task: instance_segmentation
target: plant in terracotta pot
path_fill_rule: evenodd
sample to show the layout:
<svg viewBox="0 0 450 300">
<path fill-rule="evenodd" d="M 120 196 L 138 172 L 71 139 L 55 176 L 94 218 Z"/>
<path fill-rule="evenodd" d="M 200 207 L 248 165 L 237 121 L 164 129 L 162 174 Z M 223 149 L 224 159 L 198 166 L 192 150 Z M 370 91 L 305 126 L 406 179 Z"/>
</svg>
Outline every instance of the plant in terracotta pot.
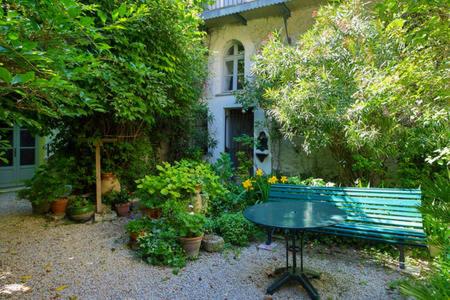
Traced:
<svg viewBox="0 0 450 300">
<path fill-rule="evenodd" d="M 70 194 L 72 189 L 70 185 L 55 185 L 54 188 L 52 197 L 53 195 L 53 200 L 51 203 L 51 208 L 52 212 L 56 215 L 61 215 L 65 214 L 68 203 L 68 197 Z"/>
<path fill-rule="evenodd" d="M 155 196 L 149 196 L 145 195 L 140 197 L 140 200 L 141 208 L 144 214 L 151 219 L 159 219 L 162 215 L 162 208 L 163 200 L 159 199 Z"/>
<path fill-rule="evenodd" d="M 67 210 L 67 214 L 70 219 L 77 222 L 85 222 L 89 220 L 93 217 L 95 210 L 93 203 L 86 197 L 80 196 L 73 196 L 70 197 L 68 206 Z"/>
<path fill-rule="evenodd" d="M 64 170 L 69 165 L 71 160 L 51 160 L 46 164 L 41 166 L 30 180 L 26 181 L 25 186 L 26 188 L 18 193 L 18 197 L 29 200 L 32 204 L 33 212 L 39 214 L 45 214 L 52 208 L 53 213 L 58 214 L 64 214 L 67 204 L 67 197 L 70 193 L 72 188 L 70 184 L 72 180 L 69 175 L 64 175 Z"/>
<path fill-rule="evenodd" d="M 139 237 L 143 236 L 151 227 L 151 222 L 152 221 L 147 218 L 143 218 L 139 219 L 135 219 L 130 221 L 126 224 L 126 229 L 130 236 L 130 242 L 135 243 Z"/>
<path fill-rule="evenodd" d="M 113 204 L 116 211 L 118 215 L 122 217 L 129 216 L 131 203 L 130 202 L 130 196 L 129 192 L 124 189 L 118 192 L 112 191 L 108 193 L 111 203 Z"/>
<path fill-rule="evenodd" d="M 201 214 L 196 214 L 192 212 L 181 212 L 177 214 L 176 224 L 179 234 L 180 238 L 180 242 L 185 252 L 187 257 L 194 258 L 198 256 L 205 228 L 206 221 L 206 217 Z"/>
</svg>

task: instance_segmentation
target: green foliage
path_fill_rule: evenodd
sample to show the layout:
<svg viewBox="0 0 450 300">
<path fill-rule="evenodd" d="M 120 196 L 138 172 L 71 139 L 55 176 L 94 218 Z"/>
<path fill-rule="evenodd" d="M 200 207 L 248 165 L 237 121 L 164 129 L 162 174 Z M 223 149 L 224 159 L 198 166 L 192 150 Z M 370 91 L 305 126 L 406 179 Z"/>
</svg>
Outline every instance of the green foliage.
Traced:
<svg viewBox="0 0 450 300">
<path fill-rule="evenodd" d="M 224 239 L 228 243 L 239 246 L 244 246 L 248 245 L 249 241 L 254 238 L 257 231 L 257 227 L 247 220 L 246 220 L 241 211 L 236 213 L 225 213 L 220 216 L 215 222 L 215 229 Z"/>
<path fill-rule="evenodd" d="M 71 196 L 69 199 L 68 208 L 73 208 L 71 209 L 78 208 L 82 208 L 92 206 L 93 208 L 93 203 L 87 197 L 77 196 Z"/>
<path fill-rule="evenodd" d="M 159 265 L 170 266 L 176 268 L 181 268 L 185 266 L 186 262 L 183 250 L 177 241 L 178 237 L 176 230 L 166 225 L 162 222 L 157 222 L 147 234 L 138 238 L 139 246 L 139 253 L 144 260 L 150 264 L 155 265 Z"/>
<path fill-rule="evenodd" d="M 18 197 L 29 200 L 32 204 L 39 204 L 47 202 L 51 202 L 59 198 L 64 197 L 69 195 L 74 186 L 76 186 L 77 181 L 67 170 L 71 168 L 75 165 L 75 161 L 72 159 L 67 159 L 51 157 L 46 164 L 40 166 L 33 177 L 24 183 L 26 188 L 18 192 Z"/>
<path fill-rule="evenodd" d="M 355 0 L 332 3 L 321 7 L 312 28 L 301 36 L 294 47 L 284 44 L 278 34 L 274 34 L 256 55 L 253 70 L 255 81 L 246 87 L 238 99 L 246 107 L 257 105 L 265 109 L 268 115 L 278 122 L 284 136 L 293 140 L 301 136 L 303 150 L 308 153 L 327 147 L 341 165 L 341 182 L 348 184 L 360 178 L 367 182 L 417 187 L 422 177 L 440 169 L 432 169 L 424 164 L 426 157 L 436 150 L 447 146 L 450 139 L 448 93 L 449 72 L 446 62 L 449 43 L 448 34 L 447 1 L 408 0 L 400 2 L 393 0 L 382 0 L 372 14 L 360 1 Z M 400 166 L 397 177 L 388 166 L 394 161 Z"/>
<path fill-rule="evenodd" d="M 1 46 L 0 93 L 0 116 L 2 120 L 26 124 L 30 127 L 42 128 L 42 124 L 68 117 L 94 117 L 99 125 L 109 125 L 113 123 L 140 122 L 151 125 L 161 118 L 171 118 L 183 115 L 198 98 L 205 72 L 205 48 L 202 43 L 203 33 L 198 30 L 201 20 L 199 16 L 202 5 L 200 1 L 188 2 L 161 1 L 121 2 L 102 1 L 93 3 L 74 0 L 58 2 L 8 1 L 2 12 L 1 33 L 4 38 Z"/>
<path fill-rule="evenodd" d="M 206 218 L 204 215 L 185 212 L 177 214 L 175 229 L 176 227 L 179 233 L 179 236 L 184 237 L 198 237 L 203 234 L 205 230 Z"/>
<path fill-rule="evenodd" d="M 151 220 L 147 218 L 141 218 L 139 219 L 135 219 L 128 222 L 125 227 L 128 233 L 136 233 L 147 232 L 152 229 L 153 224 Z"/>
<path fill-rule="evenodd" d="M 222 197 L 227 192 L 220 182 L 219 178 L 215 173 L 210 165 L 206 163 L 184 160 L 182 160 L 173 164 L 165 163 L 156 167 L 158 171 L 158 175 L 148 175 L 138 181 L 138 189 L 145 193 L 145 197 L 141 200 L 144 205 L 154 205 L 159 202 L 161 206 L 166 201 L 170 200 L 183 201 L 189 200 L 194 193 L 197 187 L 201 187 L 202 193 L 206 195 L 211 199 L 218 197 Z"/>
<path fill-rule="evenodd" d="M 111 205 L 117 204 L 121 204 L 128 203 L 130 200 L 130 192 L 129 192 L 125 189 L 120 189 L 122 190 L 118 192 L 116 191 L 111 191 L 109 192 L 105 195 L 103 197 L 104 200 L 101 200 L 106 204 L 113 204 Z"/>
<path fill-rule="evenodd" d="M 408 281 L 400 283 L 399 286 L 400 291 L 403 295 L 411 297 L 418 300 L 441 299 L 450 299 L 450 264 L 448 258 L 442 258 L 433 265 L 433 270 L 428 277 L 424 280 L 420 280 Z"/>
<path fill-rule="evenodd" d="M 234 184 L 233 180 L 234 170 L 231 158 L 229 153 L 223 152 L 222 152 L 216 162 L 214 163 L 213 168 L 216 173 L 219 177 L 221 182 L 226 185 L 233 184 Z"/>
</svg>

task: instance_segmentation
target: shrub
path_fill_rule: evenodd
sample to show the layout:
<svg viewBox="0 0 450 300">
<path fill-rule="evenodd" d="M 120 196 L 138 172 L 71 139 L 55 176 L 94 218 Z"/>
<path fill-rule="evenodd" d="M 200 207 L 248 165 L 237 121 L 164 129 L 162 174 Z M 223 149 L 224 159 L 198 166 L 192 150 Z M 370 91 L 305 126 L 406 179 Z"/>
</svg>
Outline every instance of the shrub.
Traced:
<svg viewBox="0 0 450 300">
<path fill-rule="evenodd" d="M 48 160 L 47 164 L 41 166 L 33 177 L 25 183 L 26 189 L 21 190 L 18 194 L 18 197 L 29 200 L 33 204 L 42 204 L 46 202 L 51 202 L 61 197 L 68 196 L 72 190 L 72 186 L 77 180 L 66 171 L 74 165 L 74 160 L 63 158 L 56 159 L 53 157 Z"/>
<path fill-rule="evenodd" d="M 143 260 L 152 265 L 157 265 L 170 266 L 176 268 L 181 268 L 185 266 L 186 260 L 182 249 L 178 242 L 178 236 L 176 230 L 160 222 L 160 223 L 154 226 L 149 233 L 138 238 L 139 246 L 139 253 Z"/>
<path fill-rule="evenodd" d="M 206 217 L 200 214 L 197 214 L 184 212 L 177 214 L 176 227 L 179 233 L 179 236 L 184 237 L 199 237 L 204 233 L 205 229 Z"/>
<path fill-rule="evenodd" d="M 256 226 L 249 221 L 245 219 L 241 211 L 236 213 L 224 213 L 216 220 L 215 225 L 216 230 L 224 239 L 228 243 L 239 246 L 243 246 L 248 245 L 249 241 L 254 237 L 257 231 Z"/>
<path fill-rule="evenodd" d="M 166 163 L 157 166 L 158 175 L 148 175 L 138 181 L 138 187 L 143 195 L 142 203 L 147 206 L 155 206 L 155 203 L 160 203 L 160 205 L 169 200 L 183 201 L 189 199 L 195 193 L 196 187 L 201 186 L 202 192 L 210 199 L 217 197 L 222 197 L 228 192 L 221 183 L 218 177 L 213 170 L 210 164 L 199 162 L 186 160 L 182 160 L 173 164 Z"/>
<path fill-rule="evenodd" d="M 135 219 L 128 222 L 125 227 L 128 233 L 133 233 L 148 232 L 152 227 L 152 222 L 150 219 L 144 218 L 140 218 L 142 219 Z"/>
</svg>

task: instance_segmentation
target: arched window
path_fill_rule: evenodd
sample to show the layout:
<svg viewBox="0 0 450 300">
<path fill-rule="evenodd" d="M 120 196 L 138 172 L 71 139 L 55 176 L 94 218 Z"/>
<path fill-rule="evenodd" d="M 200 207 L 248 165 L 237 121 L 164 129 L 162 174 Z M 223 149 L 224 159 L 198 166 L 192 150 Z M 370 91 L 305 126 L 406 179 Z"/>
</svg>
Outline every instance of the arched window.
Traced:
<svg viewBox="0 0 450 300">
<path fill-rule="evenodd" d="M 224 59 L 225 66 L 224 79 L 224 91 L 232 91 L 242 89 L 244 78 L 244 49 L 243 44 L 235 40 L 227 50 Z"/>
</svg>

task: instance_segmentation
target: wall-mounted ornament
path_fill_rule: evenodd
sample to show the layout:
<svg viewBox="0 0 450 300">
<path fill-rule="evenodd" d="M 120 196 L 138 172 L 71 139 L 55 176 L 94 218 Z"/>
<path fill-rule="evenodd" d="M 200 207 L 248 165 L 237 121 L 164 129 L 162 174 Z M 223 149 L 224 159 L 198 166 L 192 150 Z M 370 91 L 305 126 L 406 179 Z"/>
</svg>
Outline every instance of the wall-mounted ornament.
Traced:
<svg viewBox="0 0 450 300">
<path fill-rule="evenodd" d="M 264 160 L 267 158 L 268 154 L 266 153 L 257 153 L 255 154 L 258 159 L 261 163 L 265 161 Z"/>
<path fill-rule="evenodd" d="M 258 136 L 257 140 L 258 140 L 257 146 L 257 150 L 264 151 L 268 150 L 268 138 L 265 132 L 263 131 L 261 131 Z"/>
</svg>

